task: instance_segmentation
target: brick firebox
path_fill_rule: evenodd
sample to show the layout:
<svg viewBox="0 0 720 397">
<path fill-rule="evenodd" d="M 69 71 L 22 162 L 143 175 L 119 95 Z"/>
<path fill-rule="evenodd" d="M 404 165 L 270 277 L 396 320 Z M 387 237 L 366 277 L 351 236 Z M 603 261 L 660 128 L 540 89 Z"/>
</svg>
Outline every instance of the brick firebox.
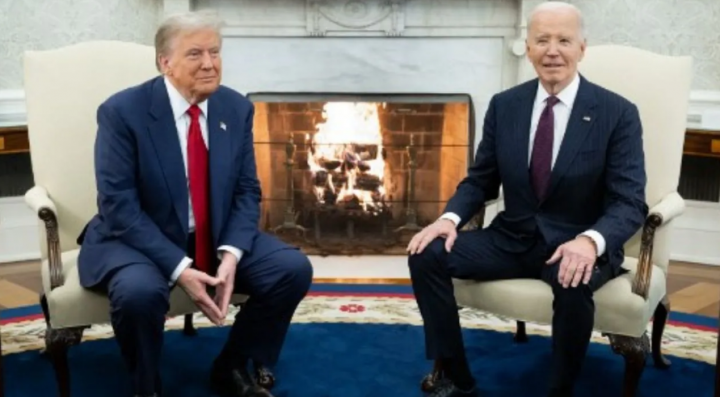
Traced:
<svg viewBox="0 0 720 397">
<path fill-rule="evenodd" d="M 284 240 L 302 247 L 306 253 L 321 255 L 341 254 L 345 255 L 366 254 L 405 254 L 404 249 L 414 231 L 396 232 L 398 228 L 409 223 L 423 227 L 436 219 L 466 172 L 471 153 L 470 142 L 474 141 L 470 126 L 470 105 L 468 100 L 437 98 L 423 103 L 393 102 L 377 103 L 385 165 L 384 185 L 386 189 L 385 200 L 387 207 L 386 217 L 355 217 L 341 211 L 317 211 L 319 201 L 313 192 L 313 176 L 308 163 L 308 153 L 316 125 L 324 121 L 323 102 L 255 102 L 254 135 L 256 160 L 263 193 L 261 228 L 266 231 L 275 232 Z M 410 151 L 415 153 L 414 201 L 410 193 Z M 288 180 L 288 150 L 292 155 L 292 197 L 288 193 L 291 186 Z M 274 229 L 280 225 L 294 224 L 304 227 L 305 234 L 287 228 Z M 408 215 L 408 208 L 416 210 L 416 219 Z M 286 215 L 290 208 L 292 216 Z"/>
</svg>

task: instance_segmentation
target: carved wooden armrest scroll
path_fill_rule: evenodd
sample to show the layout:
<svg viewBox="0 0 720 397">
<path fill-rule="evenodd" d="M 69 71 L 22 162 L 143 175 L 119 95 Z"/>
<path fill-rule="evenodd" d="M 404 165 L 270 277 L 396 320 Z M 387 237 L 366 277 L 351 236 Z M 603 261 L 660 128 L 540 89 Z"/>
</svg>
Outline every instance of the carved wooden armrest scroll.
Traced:
<svg viewBox="0 0 720 397">
<path fill-rule="evenodd" d="M 659 228 L 667 225 L 670 221 L 683 213 L 685 208 L 685 203 L 681 196 L 676 192 L 671 192 L 662 199 L 658 204 L 651 208 L 643 226 L 641 238 L 641 246 L 638 260 L 637 271 L 632 286 L 632 292 L 647 300 L 651 280 L 653 265 L 653 251 L 655 234 Z"/>
<path fill-rule="evenodd" d="M 637 271 L 632 286 L 632 292 L 647 300 L 649 290 L 653 266 L 652 255 L 655 232 L 663 223 L 663 217 L 657 213 L 651 213 L 646 219 L 643 228 L 641 238 L 641 246 L 638 260 Z"/>
<path fill-rule="evenodd" d="M 63 266 L 61 258 L 58 223 L 55 206 L 49 197 L 46 190 L 37 186 L 30 189 L 25 195 L 26 204 L 37 213 L 38 217 L 44 222 L 47 246 L 50 283 L 51 290 L 64 285 Z"/>
</svg>

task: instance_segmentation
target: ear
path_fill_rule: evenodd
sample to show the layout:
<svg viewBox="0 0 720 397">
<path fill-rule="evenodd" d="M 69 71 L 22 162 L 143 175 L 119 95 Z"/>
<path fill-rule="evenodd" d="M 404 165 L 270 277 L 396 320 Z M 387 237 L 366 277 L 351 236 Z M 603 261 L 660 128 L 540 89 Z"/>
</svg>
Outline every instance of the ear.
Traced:
<svg viewBox="0 0 720 397">
<path fill-rule="evenodd" d="M 579 58 L 580 62 L 584 57 L 586 48 L 587 48 L 587 40 L 585 39 L 583 39 L 580 45 L 581 52 L 580 59 Z"/>
<path fill-rule="evenodd" d="M 530 47 L 528 39 L 526 37 L 525 42 L 525 55 L 528 60 L 530 60 L 529 53 L 530 55 Z"/>
<path fill-rule="evenodd" d="M 159 68 L 163 74 L 167 74 L 171 70 L 170 65 L 170 58 L 162 55 L 158 55 L 157 60 L 157 61 Z"/>
</svg>

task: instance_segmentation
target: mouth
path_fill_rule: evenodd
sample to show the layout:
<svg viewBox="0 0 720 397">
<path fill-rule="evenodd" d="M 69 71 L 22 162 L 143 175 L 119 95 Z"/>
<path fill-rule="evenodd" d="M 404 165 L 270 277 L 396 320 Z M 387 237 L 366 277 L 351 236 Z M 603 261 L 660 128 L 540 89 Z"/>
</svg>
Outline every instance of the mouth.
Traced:
<svg viewBox="0 0 720 397">
<path fill-rule="evenodd" d="M 557 63 L 543 63 L 542 65 L 544 69 L 556 70 L 561 68 L 565 66 L 565 65 Z"/>
<path fill-rule="evenodd" d="M 197 79 L 201 81 L 204 82 L 210 82 L 215 80 L 216 78 L 216 76 L 207 76 L 205 77 L 201 77 Z"/>
</svg>

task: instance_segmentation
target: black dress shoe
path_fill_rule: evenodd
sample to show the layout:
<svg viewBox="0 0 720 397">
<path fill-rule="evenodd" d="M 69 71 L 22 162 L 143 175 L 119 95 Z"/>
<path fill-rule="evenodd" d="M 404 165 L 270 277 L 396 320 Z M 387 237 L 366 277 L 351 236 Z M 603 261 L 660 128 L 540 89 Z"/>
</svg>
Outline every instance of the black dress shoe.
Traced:
<svg viewBox="0 0 720 397">
<path fill-rule="evenodd" d="M 428 395 L 428 397 L 478 397 L 479 395 L 476 386 L 469 390 L 461 390 L 456 386 L 448 379 L 443 379 L 439 381 L 436 387 L 431 394 Z"/>
<path fill-rule="evenodd" d="M 223 369 L 219 366 L 215 366 L 212 371 L 211 378 L 212 387 L 214 391 L 222 396 L 233 397 L 273 397 L 270 392 L 256 383 L 255 379 L 251 376 L 246 368 Z"/>
</svg>

